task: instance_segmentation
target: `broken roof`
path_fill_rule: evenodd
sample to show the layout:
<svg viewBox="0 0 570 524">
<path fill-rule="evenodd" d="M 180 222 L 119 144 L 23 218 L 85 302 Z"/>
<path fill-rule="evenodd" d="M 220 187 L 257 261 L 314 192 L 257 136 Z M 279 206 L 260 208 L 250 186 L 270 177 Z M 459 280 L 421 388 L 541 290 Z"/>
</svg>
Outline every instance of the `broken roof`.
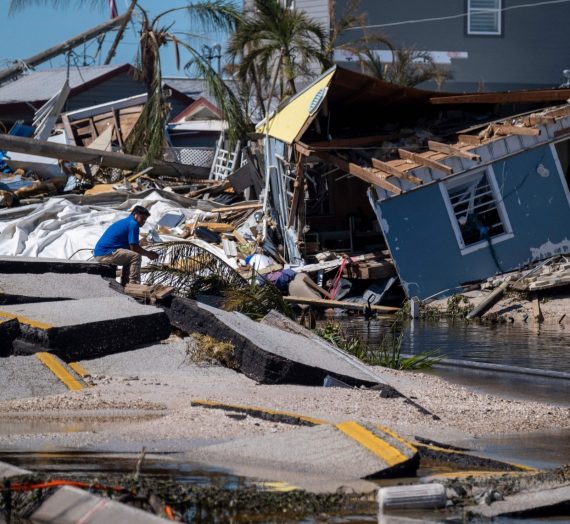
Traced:
<svg viewBox="0 0 570 524">
<path fill-rule="evenodd" d="M 300 140 L 307 141 L 307 131 L 319 114 L 327 116 L 327 131 L 335 138 L 342 136 L 361 136 L 363 128 L 369 132 L 375 128 L 380 130 L 385 123 L 395 122 L 402 128 L 420 116 L 432 117 L 445 109 L 468 109 L 472 111 L 482 111 L 495 104 L 530 104 L 566 101 L 570 96 L 570 89 L 549 89 L 495 93 L 469 93 L 463 94 L 439 92 L 400 86 L 336 65 L 294 96 L 282 102 L 270 118 L 269 135 L 286 143 L 291 144 Z M 257 126 L 257 132 L 266 133 L 265 120 Z"/>
<path fill-rule="evenodd" d="M 0 88 L 0 104 L 31 102 L 47 100 L 60 90 L 68 75 L 68 68 L 55 68 L 41 71 L 34 71 L 26 75 L 22 75 L 14 81 L 3 84 Z M 72 93 L 79 88 L 86 88 L 101 82 L 118 74 L 129 71 L 134 71 L 133 67 L 127 63 L 122 65 L 93 66 L 85 67 L 74 67 L 69 69 L 69 83 Z"/>
</svg>

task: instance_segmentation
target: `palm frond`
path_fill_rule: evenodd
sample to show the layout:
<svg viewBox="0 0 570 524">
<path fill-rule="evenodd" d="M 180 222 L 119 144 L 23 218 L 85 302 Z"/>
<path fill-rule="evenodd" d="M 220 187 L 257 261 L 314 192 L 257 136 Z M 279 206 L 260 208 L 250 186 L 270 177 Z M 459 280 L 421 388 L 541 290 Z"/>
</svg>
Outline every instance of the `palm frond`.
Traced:
<svg viewBox="0 0 570 524">
<path fill-rule="evenodd" d="M 152 25 L 156 24 L 160 18 L 178 11 L 184 12 L 189 16 L 191 23 L 198 22 L 203 30 L 210 30 L 233 31 L 241 19 L 241 13 L 236 7 L 234 3 L 228 0 L 205 0 L 194 3 L 190 3 L 186 6 L 169 9 L 156 16 L 152 21 Z"/>
<path fill-rule="evenodd" d="M 174 287 L 178 295 L 193 298 L 199 293 L 206 294 L 217 294 L 227 289 L 244 287 L 248 284 L 236 271 L 212 253 L 201 247 L 190 242 L 176 241 L 157 245 L 153 250 L 159 254 L 158 259 L 144 268 L 144 272 L 147 276 L 145 282 L 151 285 L 157 284 Z"/>
</svg>

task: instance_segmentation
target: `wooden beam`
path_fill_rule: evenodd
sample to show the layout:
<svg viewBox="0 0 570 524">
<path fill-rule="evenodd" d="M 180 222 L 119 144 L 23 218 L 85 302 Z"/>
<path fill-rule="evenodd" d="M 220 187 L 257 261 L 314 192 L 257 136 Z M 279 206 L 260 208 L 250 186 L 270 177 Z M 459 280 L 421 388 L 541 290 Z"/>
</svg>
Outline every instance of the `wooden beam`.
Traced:
<svg viewBox="0 0 570 524">
<path fill-rule="evenodd" d="M 295 148 L 297 152 L 304 156 L 309 156 L 313 154 L 313 150 L 307 145 L 301 142 L 297 142 L 296 144 L 295 142 Z"/>
<path fill-rule="evenodd" d="M 372 162 L 374 167 L 384 173 L 397 178 L 405 180 L 416 185 L 420 185 L 424 182 L 419 178 L 413 175 L 403 172 L 388 164 L 373 157 Z"/>
<path fill-rule="evenodd" d="M 449 175 L 453 174 L 453 168 L 442 163 L 431 159 L 416 153 L 408 151 L 404 149 L 398 149 L 398 153 L 401 158 L 429 168 L 444 172 Z"/>
<path fill-rule="evenodd" d="M 364 303 L 358 303 L 335 300 L 331 300 L 315 298 L 309 298 L 293 296 L 284 296 L 284 300 L 288 302 L 333 308 L 350 309 L 364 311 L 368 306 Z M 387 313 L 395 313 L 402 308 L 386 306 L 372 305 L 370 307 L 372 311 L 375 311 Z"/>
<path fill-rule="evenodd" d="M 115 129 L 115 133 L 120 147 L 122 151 L 124 147 L 124 146 L 121 126 L 118 111 L 116 109 L 112 109 L 112 113 Z"/>
<path fill-rule="evenodd" d="M 565 102 L 570 96 L 570 89 L 542 89 L 544 90 L 521 91 L 502 93 L 479 93 L 436 97 L 430 98 L 429 102 L 434 105 L 451 104 L 503 104 L 533 102 Z"/>
<path fill-rule="evenodd" d="M 526 126 L 531 126 L 555 123 L 555 116 L 537 115 L 530 115 L 523 118 L 522 123 Z"/>
<path fill-rule="evenodd" d="M 229 213 L 237 211 L 242 211 L 246 210 L 257 209 L 263 207 L 263 204 L 259 202 L 254 202 L 252 203 L 242 204 L 233 206 L 223 207 L 214 208 L 210 210 L 213 213 Z"/>
<path fill-rule="evenodd" d="M 546 112 L 546 116 L 550 117 L 559 118 L 570 116 L 570 106 L 566 106 L 561 108 L 560 108 L 549 111 Z"/>
<path fill-rule="evenodd" d="M 305 156 L 299 154 L 299 159 L 296 166 L 296 175 L 294 183 L 294 189 L 287 223 L 287 227 L 291 227 L 297 212 L 299 204 L 304 193 L 304 172 Z"/>
<path fill-rule="evenodd" d="M 515 135 L 532 136 L 536 136 L 540 135 L 540 129 L 536 128 L 532 128 L 516 126 L 512 125 L 498 125 L 494 127 L 494 134 L 500 136 Z"/>
<path fill-rule="evenodd" d="M 385 180 L 385 178 L 382 174 L 347 161 L 335 155 L 322 151 L 317 151 L 313 153 L 326 162 L 336 166 L 341 170 L 365 181 L 373 185 L 379 186 L 395 194 L 401 194 L 401 189 L 393 184 Z"/>
<path fill-rule="evenodd" d="M 464 151 L 452 145 L 440 143 L 435 141 L 428 141 L 428 146 L 429 150 L 446 154 L 460 157 L 465 158 L 479 162 L 481 161 L 480 155 L 473 153 L 469 151 Z"/>
<path fill-rule="evenodd" d="M 65 145 L 56 143 L 9 135 L 0 134 L 0 149 L 4 150 L 30 154 L 67 161 L 111 167 L 132 171 L 137 170 L 143 159 L 142 157 L 113 152 L 94 150 L 86 147 Z M 206 168 L 156 160 L 153 164 L 153 175 L 181 177 L 186 178 L 190 176 L 202 177 L 208 174 L 209 170 Z"/>
<path fill-rule="evenodd" d="M 480 145 L 481 143 L 481 139 L 479 136 L 475 135 L 460 134 L 457 138 L 460 143 L 462 143 L 472 145 Z"/>
</svg>

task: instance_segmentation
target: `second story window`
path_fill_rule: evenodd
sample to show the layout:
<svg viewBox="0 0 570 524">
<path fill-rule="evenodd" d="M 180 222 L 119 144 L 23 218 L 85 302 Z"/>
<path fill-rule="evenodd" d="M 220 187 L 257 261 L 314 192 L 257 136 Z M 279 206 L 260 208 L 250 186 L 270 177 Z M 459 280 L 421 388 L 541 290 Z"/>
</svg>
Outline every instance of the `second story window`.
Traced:
<svg viewBox="0 0 570 524">
<path fill-rule="evenodd" d="M 467 33 L 470 35 L 502 35 L 502 0 L 467 0 L 468 9 L 467 18 Z"/>
</svg>

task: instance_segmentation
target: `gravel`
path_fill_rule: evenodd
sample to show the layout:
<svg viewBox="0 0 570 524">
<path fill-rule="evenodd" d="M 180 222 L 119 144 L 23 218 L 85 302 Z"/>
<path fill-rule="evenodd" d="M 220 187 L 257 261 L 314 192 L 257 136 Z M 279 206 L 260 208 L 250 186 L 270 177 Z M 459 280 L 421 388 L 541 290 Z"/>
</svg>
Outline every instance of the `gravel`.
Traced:
<svg viewBox="0 0 570 524">
<path fill-rule="evenodd" d="M 76 392 L 0 402 L 0 418 L 17 414 L 48 419 L 56 416 L 79 417 L 87 413 L 92 417 L 92 430 L 87 432 L 49 433 L 32 438 L 23 431 L 0 436 L 0 448 L 47 445 L 77 448 L 102 447 L 119 450 L 144 445 L 154 450 L 185 449 L 197 440 L 222 440 L 244 436 L 292 430 L 294 426 L 249 417 L 239 419 L 229 416 L 223 411 L 190 406 L 192 400 L 201 399 L 287 411 L 336 422 L 354 420 L 386 425 L 409 439 L 416 435 L 452 443 L 468 437 L 570 428 L 570 409 L 546 403 L 516 400 L 476 392 L 427 374 L 381 369 L 384 377 L 393 377 L 401 392 L 439 418 L 423 413 L 403 398 L 382 398 L 378 391 L 363 389 L 326 388 L 289 385 L 258 385 L 243 375 L 222 367 L 194 365 L 184 358 L 187 346 L 193 340 L 172 338 L 164 343 L 91 361 L 81 362 L 82 366 L 92 374 L 93 387 Z M 127 421 L 111 426 L 98 426 L 97 416 L 110 414 L 130 413 Z M 150 411 L 164 415 L 150 420 L 142 414 Z M 141 412 L 141 420 L 133 416 L 133 409 Z"/>
</svg>

